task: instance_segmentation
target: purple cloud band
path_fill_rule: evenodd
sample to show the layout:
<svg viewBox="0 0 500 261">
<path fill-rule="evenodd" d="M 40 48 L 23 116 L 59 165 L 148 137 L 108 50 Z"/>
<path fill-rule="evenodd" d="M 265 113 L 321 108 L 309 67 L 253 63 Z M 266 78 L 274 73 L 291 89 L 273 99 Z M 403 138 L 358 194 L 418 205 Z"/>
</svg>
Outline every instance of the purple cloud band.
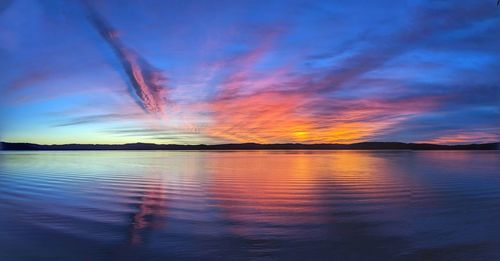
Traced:
<svg viewBox="0 0 500 261">
<path fill-rule="evenodd" d="M 82 1 L 86 9 L 89 20 L 93 26 L 99 33 L 102 38 L 109 44 L 119 59 L 127 76 L 129 81 L 133 88 L 141 106 L 146 111 L 150 113 L 163 113 L 166 102 L 163 96 L 164 92 L 164 87 L 162 84 L 166 79 L 160 70 L 154 67 L 138 54 L 123 44 L 118 37 L 117 31 L 110 26 L 95 10 L 88 2 Z"/>
</svg>

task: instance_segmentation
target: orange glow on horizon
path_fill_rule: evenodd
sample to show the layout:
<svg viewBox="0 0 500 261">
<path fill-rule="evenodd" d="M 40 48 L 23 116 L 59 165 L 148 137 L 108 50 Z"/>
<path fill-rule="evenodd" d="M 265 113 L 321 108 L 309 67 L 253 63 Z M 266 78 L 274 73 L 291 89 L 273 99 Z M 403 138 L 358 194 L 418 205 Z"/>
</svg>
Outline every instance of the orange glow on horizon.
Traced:
<svg viewBox="0 0 500 261">
<path fill-rule="evenodd" d="M 237 96 L 233 98 L 221 99 L 208 105 L 214 116 L 214 122 L 207 129 L 207 135 L 231 142 L 282 143 L 286 142 L 307 143 L 349 143 L 365 141 L 407 118 L 413 114 L 426 110 L 436 104 L 433 99 L 388 102 L 373 100 L 365 100 L 348 103 L 342 110 L 332 110 L 331 114 L 317 116 L 309 110 L 317 103 L 317 99 L 303 93 L 295 93 L 287 94 L 279 92 L 265 92 L 246 96 Z"/>
</svg>

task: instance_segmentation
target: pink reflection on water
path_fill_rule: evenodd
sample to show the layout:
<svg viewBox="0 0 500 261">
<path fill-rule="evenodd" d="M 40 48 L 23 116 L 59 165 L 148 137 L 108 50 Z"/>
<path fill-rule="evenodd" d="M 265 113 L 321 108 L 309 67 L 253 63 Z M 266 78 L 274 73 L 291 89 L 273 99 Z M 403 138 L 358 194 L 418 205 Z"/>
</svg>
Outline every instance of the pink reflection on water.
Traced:
<svg viewBox="0 0 500 261">
<path fill-rule="evenodd" d="M 350 206 L 342 207 L 342 203 L 354 203 L 352 208 L 361 208 L 355 203 L 365 203 L 367 207 L 392 201 L 406 204 L 400 200 L 401 196 L 408 196 L 405 177 L 395 177 L 395 168 L 383 158 L 364 153 L 352 152 L 320 152 L 301 154 L 278 152 L 233 153 L 227 157 L 213 157 L 207 162 L 213 181 L 210 193 L 217 202 L 216 206 L 222 210 L 225 219 L 230 220 L 232 232 L 239 235 L 262 235 L 266 234 L 287 235 L 296 234 L 306 223 L 308 231 L 315 230 L 310 228 L 333 220 L 337 211 L 346 211 Z"/>
<path fill-rule="evenodd" d="M 166 188 L 162 181 L 160 174 L 152 174 L 146 177 L 151 185 L 144 189 L 144 195 L 141 197 L 140 202 L 137 207 L 137 211 L 133 214 L 130 226 L 129 243 L 132 245 L 140 245 L 144 242 L 143 234 L 158 229 L 162 229 L 166 226 L 163 217 L 167 216 L 167 199 Z"/>
</svg>

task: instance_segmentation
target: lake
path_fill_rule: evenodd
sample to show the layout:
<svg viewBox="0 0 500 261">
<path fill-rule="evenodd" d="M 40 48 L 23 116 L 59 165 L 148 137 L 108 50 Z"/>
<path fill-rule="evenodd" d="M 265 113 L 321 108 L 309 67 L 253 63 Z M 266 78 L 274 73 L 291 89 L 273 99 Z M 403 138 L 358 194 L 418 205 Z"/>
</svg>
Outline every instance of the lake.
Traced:
<svg viewBox="0 0 500 261">
<path fill-rule="evenodd" d="M 258 260 L 500 260 L 500 151 L 106 151 L 9 152 L 0 152 L 0 260 Z"/>
</svg>

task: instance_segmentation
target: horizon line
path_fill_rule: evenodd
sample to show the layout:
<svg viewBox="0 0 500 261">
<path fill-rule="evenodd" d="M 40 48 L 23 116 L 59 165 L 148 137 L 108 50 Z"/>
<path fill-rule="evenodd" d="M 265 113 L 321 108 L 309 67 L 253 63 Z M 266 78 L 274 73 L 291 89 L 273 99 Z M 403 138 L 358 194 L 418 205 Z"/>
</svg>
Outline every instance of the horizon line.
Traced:
<svg viewBox="0 0 500 261">
<path fill-rule="evenodd" d="M 220 143 L 208 144 L 204 143 L 192 144 L 164 143 L 146 142 L 142 142 L 114 143 L 49 143 L 27 142 L 20 142 L 4 141 L 0 140 L 0 143 L 17 144 L 28 144 L 44 146 L 50 146 L 73 145 L 111 145 L 109 146 L 124 145 L 140 144 L 149 145 L 163 145 L 186 146 L 209 146 L 232 145 L 243 145 L 247 144 L 262 145 L 351 145 L 367 143 L 381 143 L 412 144 L 427 145 L 450 146 L 477 145 L 493 144 L 500 143 L 500 141 L 488 142 L 479 142 L 465 143 L 447 144 L 427 142 L 414 142 L 392 141 L 366 141 L 347 143 L 312 143 L 290 142 L 266 143 L 250 142 L 228 143 Z"/>
<path fill-rule="evenodd" d="M 163 144 L 138 142 L 134 143 L 114 144 L 80 144 L 76 143 L 68 144 L 52 144 L 48 145 L 32 143 L 16 143 L 0 141 L 0 150 L 13 151 L 17 150 L 21 151 L 38 150 L 60 150 L 64 151 L 79 150 L 351 150 L 448 150 L 500 150 L 500 142 L 445 145 L 441 144 L 425 143 L 384 142 L 361 142 L 348 144 L 330 143 L 318 143 L 314 144 L 294 143 L 278 143 L 270 144 L 250 143 L 204 144 L 193 145 L 191 144 Z"/>
</svg>

